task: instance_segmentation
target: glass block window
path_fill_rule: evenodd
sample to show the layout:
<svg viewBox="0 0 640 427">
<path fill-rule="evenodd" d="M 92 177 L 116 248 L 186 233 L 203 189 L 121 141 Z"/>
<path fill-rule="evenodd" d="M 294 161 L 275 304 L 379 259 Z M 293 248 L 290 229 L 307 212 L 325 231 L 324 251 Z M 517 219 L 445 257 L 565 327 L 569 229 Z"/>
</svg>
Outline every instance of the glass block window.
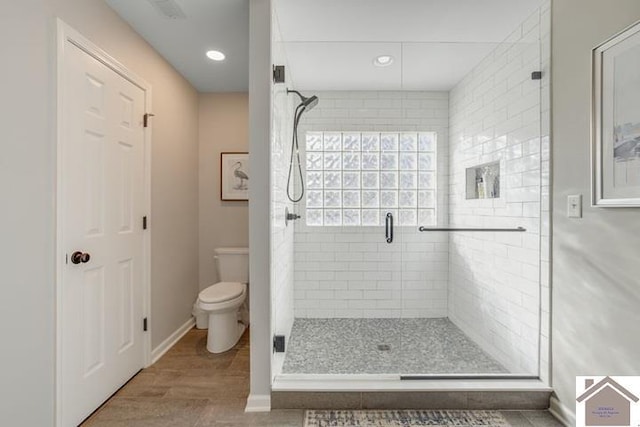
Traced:
<svg viewBox="0 0 640 427">
<path fill-rule="evenodd" d="M 307 132 L 306 137 L 306 222 L 308 226 L 382 226 L 387 211 L 393 213 L 399 226 L 436 225 L 436 132 Z"/>
</svg>

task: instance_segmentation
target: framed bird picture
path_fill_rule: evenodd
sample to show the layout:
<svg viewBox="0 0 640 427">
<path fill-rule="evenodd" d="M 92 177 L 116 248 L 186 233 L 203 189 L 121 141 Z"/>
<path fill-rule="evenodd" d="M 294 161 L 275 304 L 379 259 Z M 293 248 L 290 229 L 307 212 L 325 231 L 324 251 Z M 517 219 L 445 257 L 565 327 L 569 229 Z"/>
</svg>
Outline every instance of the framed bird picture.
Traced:
<svg viewBox="0 0 640 427">
<path fill-rule="evenodd" d="M 220 170 L 221 174 L 220 183 L 221 200 L 226 201 L 247 201 L 250 175 L 248 157 L 248 153 L 244 152 L 223 152 L 221 155 L 221 165 Z"/>
</svg>

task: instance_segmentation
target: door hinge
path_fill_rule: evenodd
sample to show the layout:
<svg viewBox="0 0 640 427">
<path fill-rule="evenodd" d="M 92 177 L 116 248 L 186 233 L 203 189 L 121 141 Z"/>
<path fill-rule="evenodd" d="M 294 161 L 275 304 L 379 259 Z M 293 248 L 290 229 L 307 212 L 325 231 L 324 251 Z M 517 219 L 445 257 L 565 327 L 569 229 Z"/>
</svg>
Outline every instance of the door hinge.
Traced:
<svg viewBox="0 0 640 427">
<path fill-rule="evenodd" d="M 148 127 L 149 123 L 149 118 L 155 116 L 155 114 L 149 113 L 145 113 L 143 117 L 143 127 L 146 128 Z"/>
<path fill-rule="evenodd" d="M 273 68 L 273 82 L 276 83 L 284 83 L 285 81 L 285 66 L 283 65 L 274 65 Z"/>
<path fill-rule="evenodd" d="M 143 230 L 145 230 L 149 227 L 148 226 L 147 216 L 143 216 L 142 223 Z"/>
<path fill-rule="evenodd" d="M 148 331 L 148 319 L 145 317 L 143 320 L 143 331 Z"/>
<path fill-rule="evenodd" d="M 283 335 L 274 335 L 273 340 L 273 352 L 280 353 L 286 352 L 285 351 L 285 336 Z"/>
</svg>

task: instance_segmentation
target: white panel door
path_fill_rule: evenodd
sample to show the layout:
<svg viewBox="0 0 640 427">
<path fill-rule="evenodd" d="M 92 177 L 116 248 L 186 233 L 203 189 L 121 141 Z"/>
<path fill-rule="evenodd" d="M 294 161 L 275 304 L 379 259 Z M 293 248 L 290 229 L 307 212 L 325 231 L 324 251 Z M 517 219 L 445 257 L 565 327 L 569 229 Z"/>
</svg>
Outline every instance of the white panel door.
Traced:
<svg viewBox="0 0 640 427">
<path fill-rule="evenodd" d="M 63 427 L 77 425 L 142 368 L 144 363 L 143 326 L 143 238 L 142 221 L 144 205 L 144 132 L 142 122 L 146 92 L 68 41 L 65 46 L 63 75 L 61 160 L 62 240 L 66 260 L 62 267 L 61 336 L 62 349 L 61 407 Z"/>
</svg>

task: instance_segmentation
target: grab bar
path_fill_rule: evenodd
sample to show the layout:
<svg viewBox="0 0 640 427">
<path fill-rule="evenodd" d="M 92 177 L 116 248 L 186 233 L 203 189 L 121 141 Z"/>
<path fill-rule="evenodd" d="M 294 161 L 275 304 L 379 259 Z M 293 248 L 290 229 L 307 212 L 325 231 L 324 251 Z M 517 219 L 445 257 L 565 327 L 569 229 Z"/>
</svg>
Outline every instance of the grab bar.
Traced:
<svg viewBox="0 0 640 427">
<path fill-rule="evenodd" d="M 523 227 L 511 228 L 449 228 L 427 227 L 422 226 L 418 228 L 420 232 L 435 231 L 458 232 L 524 232 L 528 231 Z"/>
</svg>

